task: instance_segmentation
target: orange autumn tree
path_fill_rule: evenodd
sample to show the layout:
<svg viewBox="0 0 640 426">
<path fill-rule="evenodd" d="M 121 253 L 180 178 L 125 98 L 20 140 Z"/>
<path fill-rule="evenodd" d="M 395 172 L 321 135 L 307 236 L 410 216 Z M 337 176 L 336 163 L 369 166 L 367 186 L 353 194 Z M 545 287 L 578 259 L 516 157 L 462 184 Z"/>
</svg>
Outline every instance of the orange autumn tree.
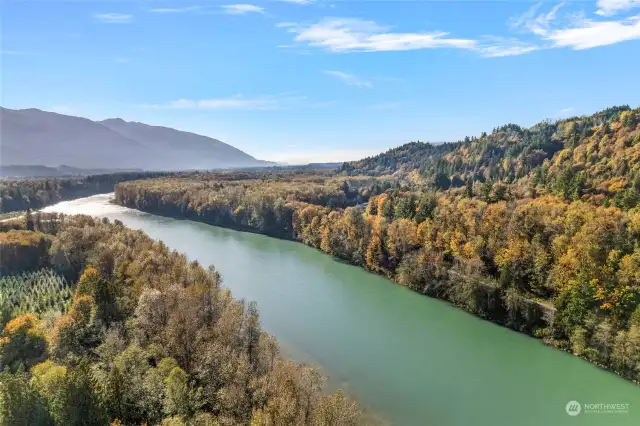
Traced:
<svg viewBox="0 0 640 426">
<path fill-rule="evenodd" d="M 44 335 L 40 329 L 40 323 L 34 314 L 29 313 L 15 318 L 5 325 L 4 329 L 0 338 L 0 370 L 8 368 L 14 372 L 21 364 L 27 369 L 44 359 L 46 352 L 46 341 Z"/>
</svg>

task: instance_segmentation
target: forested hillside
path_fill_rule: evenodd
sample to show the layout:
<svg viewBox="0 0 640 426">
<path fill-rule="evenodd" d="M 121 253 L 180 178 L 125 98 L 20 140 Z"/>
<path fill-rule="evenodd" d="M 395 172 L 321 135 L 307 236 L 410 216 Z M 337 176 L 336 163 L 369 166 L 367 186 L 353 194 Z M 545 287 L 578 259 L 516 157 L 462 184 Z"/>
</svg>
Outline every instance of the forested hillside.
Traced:
<svg viewBox="0 0 640 426">
<path fill-rule="evenodd" d="M 633 109 L 623 106 L 606 109 L 590 116 L 574 117 L 554 122 L 546 121 L 527 129 L 514 124 L 510 124 L 496 128 L 490 133 L 449 144 L 435 145 L 424 143 L 410 143 L 373 157 L 345 164 L 340 169 L 350 175 L 389 175 L 405 176 L 416 170 L 425 180 L 432 188 L 443 189 L 471 186 L 475 182 L 485 183 L 491 189 L 492 185 L 506 184 L 512 196 L 522 198 L 554 193 L 565 200 L 587 200 L 600 204 L 613 201 L 619 207 L 627 209 L 636 206 L 640 201 L 640 108 Z"/>
<path fill-rule="evenodd" d="M 359 424 L 359 408 L 341 391 L 325 394 L 325 379 L 316 366 L 295 364 L 282 358 L 277 341 L 261 330 L 259 313 L 255 304 L 236 300 L 221 285 L 221 277 L 214 268 L 206 269 L 140 232 L 127 229 L 121 223 L 81 216 L 67 217 L 47 215 L 41 221 L 24 219 L 24 229 L 43 222 L 46 228 L 30 231 L 22 229 L 0 234 L 1 254 L 8 245 L 32 246 L 39 255 L 23 268 L 42 268 L 35 271 L 0 276 L 0 372 L 0 424 L 4 426 L 59 425 L 150 425 L 181 426 L 250 425 L 254 426 L 293 425 L 341 426 Z M 47 240 L 47 249 L 42 250 L 42 237 Z M 48 231 L 47 237 L 37 231 Z"/>
</svg>

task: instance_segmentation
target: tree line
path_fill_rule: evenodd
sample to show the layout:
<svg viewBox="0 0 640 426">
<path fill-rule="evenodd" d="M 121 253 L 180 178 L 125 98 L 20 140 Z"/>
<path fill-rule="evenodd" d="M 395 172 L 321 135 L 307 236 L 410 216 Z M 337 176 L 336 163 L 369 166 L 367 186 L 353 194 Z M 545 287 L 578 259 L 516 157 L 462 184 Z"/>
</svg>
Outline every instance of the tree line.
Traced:
<svg viewBox="0 0 640 426">
<path fill-rule="evenodd" d="M 8 318 L 0 337 L 0 420 L 1 425 L 151 425 L 178 426 L 248 425 L 255 426 L 286 425 L 355 425 L 359 423 L 360 412 L 357 406 L 344 392 L 326 393 L 326 380 L 317 367 L 293 363 L 283 358 L 276 340 L 261 329 L 260 317 L 256 304 L 234 299 L 229 291 L 221 286 L 221 277 L 213 267 L 206 269 L 141 232 L 128 229 L 121 223 L 74 215 L 58 221 L 54 234 L 49 234 L 48 267 L 57 274 L 73 278 L 73 296 L 63 310 L 23 314 Z M 40 239 L 37 228 L 33 231 L 10 231 L 11 236 L 0 238 L 38 246 Z"/>
</svg>

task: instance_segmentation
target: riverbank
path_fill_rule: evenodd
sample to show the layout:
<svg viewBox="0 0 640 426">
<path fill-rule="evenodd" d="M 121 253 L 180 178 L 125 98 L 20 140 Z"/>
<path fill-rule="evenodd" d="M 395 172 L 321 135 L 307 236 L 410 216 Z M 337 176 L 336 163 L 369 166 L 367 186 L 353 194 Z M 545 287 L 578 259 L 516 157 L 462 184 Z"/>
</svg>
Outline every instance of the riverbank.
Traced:
<svg viewBox="0 0 640 426">
<path fill-rule="evenodd" d="M 442 268 L 437 274 L 438 278 L 424 286 L 421 291 L 405 286 L 417 293 L 445 301 L 480 318 L 539 339 L 546 345 L 578 357 L 614 374 L 638 384 L 636 379 L 608 364 L 599 361 L 590 353 L 583 354 L 575 352 L 567 341 L 557 339 L 546 330 L 553 323 L 556 313 L 556 308 L 502 288 L 497 282 L 474 275 L 466 275 L 464 270 L 457 270 L 453 268 Z M 175 205 L 149 202 L 145 203 L 126 201 L 126 197 L 119 197 L 117 185 L 115 202 L 122 206 L 135 209 L 156 215 L 178 219 L 185 219 L 234 230 L 255 233 L 286 240 L 302 242 L 323 252 L 330 255 L 318 245 L 310 244 L 292 230 L 288 236 L 286 232 L 264 232 L 253 226 L 239 226 L 233 220 L 210 220 L 207 216 L 198 214 L 191 208 L 177 209 Z M 393 283 L 399 284 L 396 275 L 380 270 L 366 269 L 370 272 L 377 273 Z M 336 255 L 333 256 L 354 266 L 364 266 Z"/>
<path fill-rule="evenodd" d="M 123 222 L 125 226 L 139 230 L 203 265 L 216 264 L 225 285 L 237 297 L 258 302 L 264 329 L 278 339 L 297 362 L 315 362 L 329 375 L 330 382 L 346 389 L 367 407 L 395 426 L 435 425 L 440 426 L 511 426 L 564 425 L 569 422 L 564 406 L 572 399 L 582 403 L 615 402 L 632 404 L 628 414 L 581 415 L 570 420 L 577 426 L 635 426 L 640 420 L 640 393 L 634 385 L 577 358 L 545 346 L 540 341 L 480 319 L 437 299 L 426 297 L 397 285 L 390 285 L 386 279 L 334 259 L 305 245 L 252 233 L 241 232 L 187 220 L 178 220 L 149 214 L 110 203 L 109 196 L 96 196 L 86 199 L 62 203 L 45 210 L 68 214 L 88 214 Z"/>
</svg>

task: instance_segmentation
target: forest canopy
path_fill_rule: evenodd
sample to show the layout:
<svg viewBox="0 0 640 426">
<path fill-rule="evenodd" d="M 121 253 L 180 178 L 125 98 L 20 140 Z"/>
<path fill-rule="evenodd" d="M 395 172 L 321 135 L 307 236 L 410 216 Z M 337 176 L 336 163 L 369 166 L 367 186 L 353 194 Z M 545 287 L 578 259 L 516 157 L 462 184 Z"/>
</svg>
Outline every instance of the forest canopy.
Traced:
<svg viewBox="0 0 640 426">
<path fill-rule="evenodd" d="M 222 287 L 220 275 L 213 267 L 206 269 L 141 232 L 128 229 L 121 223 L 81 216 L 49 216 L 41 223 L 46 224 L 48 246 L 44 253 L 44 269 L 1 275 L 0 290 L 9 285 L 12 291 L 0 298 L 2 318 L 0 338 L 0 424 L 9 426 L 46 425 L 247 425 L 258 426 L 281 425 L 357 425 L 361 414 L 356 404 L 340 390 L 332 394 L 326 392 L 326 380 L 317 367 L 293 363 L 282 358 L 277 341 L 261 329 L 260 317 L 256 304 L 234 299 L 228 290 Z M 41 229 L 21 230 L 0 234 L 0 242 L 30 246 L 40 253 Z M 31 269 L 43 266 L 35 263 L 31 265 Z"/>
</svg>

